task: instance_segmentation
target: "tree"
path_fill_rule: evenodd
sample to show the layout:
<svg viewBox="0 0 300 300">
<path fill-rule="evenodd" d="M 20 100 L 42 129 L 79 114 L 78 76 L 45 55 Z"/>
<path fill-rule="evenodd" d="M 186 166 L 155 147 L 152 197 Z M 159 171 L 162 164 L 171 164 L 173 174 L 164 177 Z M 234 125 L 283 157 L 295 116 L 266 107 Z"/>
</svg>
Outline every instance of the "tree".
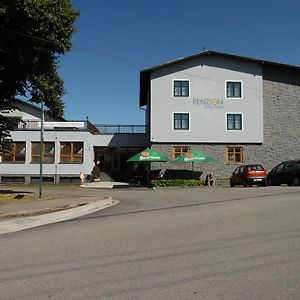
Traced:
<svg viewBox="0 0 300 300">
<path fill-rule="evenodd" d="M 48 109 L 49 114 L 53 116 L 62 116 L 64 111 L 64 105 L 62 97 L 65 93 L 63 80 L 58 76 L 59 56 L 64 54 L 71 49 L 71 43 L 70 39 L 75 31 L 74 23 L 79 14 L 72 6 L 71 0 L 0 0 L 0 111 L 6 110 L 7 111 L 14 109 L 12 102 L 16 96 L 22 96 L 34 103 L 43 103 Z M 11 118 L 0 117 L 0 151 L 2 151 L 9 137 L 9 132 L 13 126 Z"/>
</svg>

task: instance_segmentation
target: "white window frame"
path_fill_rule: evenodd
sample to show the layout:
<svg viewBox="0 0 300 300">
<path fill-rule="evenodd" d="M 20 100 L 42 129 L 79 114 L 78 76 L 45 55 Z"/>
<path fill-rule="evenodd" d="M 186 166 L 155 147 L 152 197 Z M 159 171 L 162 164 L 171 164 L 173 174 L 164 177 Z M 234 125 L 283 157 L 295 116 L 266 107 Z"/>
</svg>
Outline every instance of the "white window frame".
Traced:
<svg viewBox="0 0 300 300">
<path fill-rule="evenodd" d="M 172 89 L 171 87 L 172 94 L 172 98 L 175 99 L 189 99 L 191 94 L 191 86 L 190 79 L 172 79 Z M 189 96 L 175 96 L 174 93 L 174 82 L 177 81 L 188 81 L 189 89 Z"/>
<path fill-rule="evenodd" d="M 179 132 L 186 131 L 190 131 L 191 129 L 191 113 L 189 112 L 179 112 L 175 111 L 177 112 L 172 112 L 172 131 Z M 187 129 L 175 129 L 174 124 L 174 115 L 176 114 L 188 114 L 188 116 L 189 128 Z"/>
<path fill-rule="evenodd" d="M 244 92 L 243 85 L 243 81 L 241 80 L 226 80 L 225 83 L 225 99 L 243 99 Z M 227 97 L 227 83 L 229 82 L 237 82 L 241 83 L 241 97 Z"/>
<path fill-rule="evenodd" d="M 226 112 L 225 115 L 225 126 L 226 132 L 243 132 L 244 130 L 244 114 L 241 112 Z M 239 129 L 228 129 L 227 126 L 227 116 L 230 114 L 241 115 L 242 120 L 241 121 L 242 128 L 241 130 Z"/>
</svg>

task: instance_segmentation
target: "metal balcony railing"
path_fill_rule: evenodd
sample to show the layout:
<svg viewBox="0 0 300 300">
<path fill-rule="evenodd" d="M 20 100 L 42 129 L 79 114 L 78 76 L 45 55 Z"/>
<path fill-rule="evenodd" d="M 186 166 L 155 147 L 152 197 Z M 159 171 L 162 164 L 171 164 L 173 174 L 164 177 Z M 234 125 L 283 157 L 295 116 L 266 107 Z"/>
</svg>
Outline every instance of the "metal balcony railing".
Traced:
<svg viewBox="0 0 300 300">
<path fill-rule="evenodd" d="M 123 134 L 133 134 L 138 133 L 143 134 L 147 133 L 147 126 L 145 125 L 110 125 L 98 124 L 93 125 L 98 129 L 99 133 L 99 134 L 104 135 Z"/>
<path fill-rule="evenodd" d="M 137 134 L 135 133 L 143 134 L 147 133 L 147 125 L 115 125 L 97 124 L 93 124 L 88 121 L 67 121 L 65 122 L 44 122 L 44 130 L 79 130 L 88 131 L 94 134 L 106 135 L 121 134 Z M 31 120 L 22 120 L 16 126 L 15 130 L 40 130 L 41 124 L 39 120 L 35 121 Z"/>
<path fill-rule="evenodd" d="M 49 121 L 44 121 L 44 122 L 43 126 L 45 130 L 51 130 L 72 129 L 76 129 L 87 130 L 90 124 L 88 121 Z M 17 124 L 15 129 L 18 130 L 39 130 L 41 127 L 41 121 L 39 120 L 20 120 Z"/>
</svg>

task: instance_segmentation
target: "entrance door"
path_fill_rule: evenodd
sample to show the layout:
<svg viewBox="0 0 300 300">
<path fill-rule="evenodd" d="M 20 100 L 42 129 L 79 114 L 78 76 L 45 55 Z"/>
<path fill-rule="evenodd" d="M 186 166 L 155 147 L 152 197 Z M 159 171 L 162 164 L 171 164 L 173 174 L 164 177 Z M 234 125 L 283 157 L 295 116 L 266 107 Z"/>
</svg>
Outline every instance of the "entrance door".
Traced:
<svg viewBox="0 0 300 300">
<path fill-rule="evenodd" d="M 109 174 L 113 171 L 118 171 L 120 168 L 120 154 L 117 148 L 107 147 L 94 147 L 94 152 L 95 162 L 99 161 L 100 163 L 101 171 L 105 172 Z"/>
</svg>

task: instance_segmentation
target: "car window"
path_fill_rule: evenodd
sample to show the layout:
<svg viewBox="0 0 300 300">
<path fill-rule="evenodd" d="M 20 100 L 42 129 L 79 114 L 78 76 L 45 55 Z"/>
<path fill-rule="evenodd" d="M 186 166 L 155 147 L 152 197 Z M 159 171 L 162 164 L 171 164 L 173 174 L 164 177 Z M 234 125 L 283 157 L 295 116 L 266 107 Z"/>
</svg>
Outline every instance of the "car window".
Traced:
<svg viewBox="0 0 300 300">
<path fill-rule="evenodd" d="M 275 171 L 275 173 L 278 173 L 283 171 L 285 163 L 283 163 L 279 165 L 278 166 Z"/>
<path fill-rule="evenodd" d="M 253 165 L 248 167 L 249 171 L 263 171 L 264 170 L 262 166 L 260 165 Z"/>
<path fill-rule="evenodd" d="M 285 168 L 287 171 L 292 170 L 295 168 L 295 164 L 291 163 L 287 163 L 285 166 Z"/>
<path fill-rule="evenodd" d="M 237 167 L 233 173 L 234 174 L 238 174 L 239 172 L 239 166 L 238 169 Z"/>
</svg>

